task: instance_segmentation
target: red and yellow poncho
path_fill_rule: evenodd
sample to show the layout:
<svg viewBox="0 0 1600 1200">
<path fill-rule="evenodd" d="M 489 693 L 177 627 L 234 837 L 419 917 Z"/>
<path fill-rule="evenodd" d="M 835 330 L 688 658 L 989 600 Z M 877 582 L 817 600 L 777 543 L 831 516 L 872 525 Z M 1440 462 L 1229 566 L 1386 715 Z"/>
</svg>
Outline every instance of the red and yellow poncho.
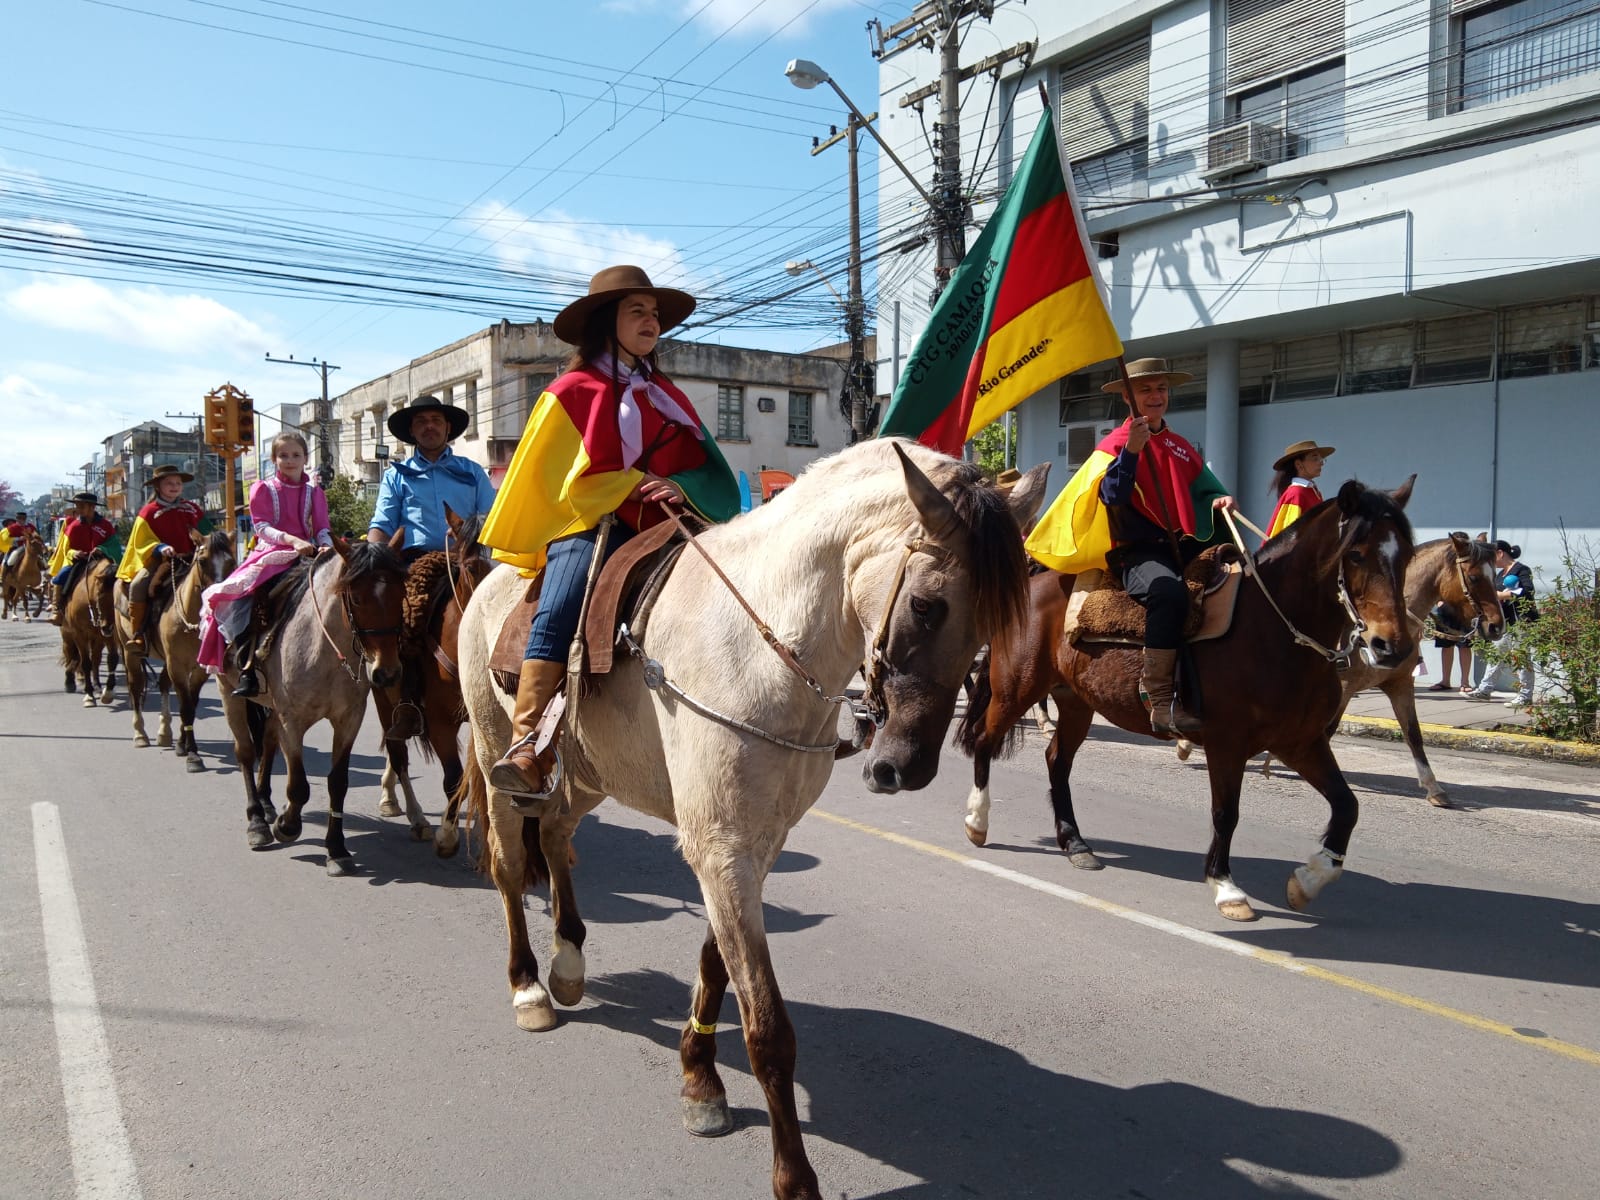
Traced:
<svg viewBox="0 0 1600 1200">
<path fill-rule="evenodd" d="M 117 573 L 117 579 L 131 582 L 138 572 L 148 566 L 159 546 L 170 546 L 180 555 L 188 556 L 194 551 L 187 533 L 198 528 L 204 533 L 209 527 L 203 510 L 191 500 L 181 499 L 171 504 L 163 504 L 157 500 L 148 501 L 140 510 L 131 530 Z"/>
<path fill-rule="evenodd" d="M 725 460 L 687 398 L 659 372 L 653 379 L 696 423 L 700 436 L 680 425 L 683 436 L 660 437 L 667 422 L 648 405 L 643 411 L 645 444 L 653 448 L 631 466 L 625 466 L 614 383 L 599 371 L 585 366 L 555 379 L 537 401 L 479 538 L 494 550 L 494 557 L 529 573 L 542 567 L 549 542 L 593 528 L 609 512 L 638 529 L 661 518 L 626 499 L 646 473 L 668 477 L 681 488 L 691 509 L 709 521 L 721 523 L 739 512 L 738 486 Z"/>
<path fill-rule="evenodd" d="M 1283 493 L 1273 514 L 1267 530 L 1268 539 L 1275 536 L 1299 519 L 1307 511 L 1323 502 L 1323 497 L 1313 482 L 1296 477 Z"/>
</svg>

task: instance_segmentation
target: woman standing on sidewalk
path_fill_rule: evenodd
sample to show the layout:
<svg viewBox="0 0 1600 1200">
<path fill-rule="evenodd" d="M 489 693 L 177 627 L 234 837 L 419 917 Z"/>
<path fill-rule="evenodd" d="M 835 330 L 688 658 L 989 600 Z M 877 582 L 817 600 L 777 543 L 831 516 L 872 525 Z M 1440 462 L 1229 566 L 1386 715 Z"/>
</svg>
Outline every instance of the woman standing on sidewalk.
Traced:
<svg viewBox="0 0 1600 1200">
<path fill-rule="evenodd" d="M 1520 628 L 1538 620 L 1539 615 L 1534 596 L 1534 585 L 1530 568 L 1519 560 L 1521 548 L 1502 539 L 1495 542 L 1495 561 L 1500 573 L 1497 595 L 1502 605 L 1506 626 L 1506 638 L 1502 644 L 1514 651 L 1517 647 Z M 1531 664 L 1516 669 L 1519 692 L 1509 707 L 1524 707 L 1532 703 L 1535 676 Z M 1492 699 L 1491 676 L 1486 676 L 1484 683 L 1469 694 L 1468 699 L 1481 702 Z"/>
</svg>

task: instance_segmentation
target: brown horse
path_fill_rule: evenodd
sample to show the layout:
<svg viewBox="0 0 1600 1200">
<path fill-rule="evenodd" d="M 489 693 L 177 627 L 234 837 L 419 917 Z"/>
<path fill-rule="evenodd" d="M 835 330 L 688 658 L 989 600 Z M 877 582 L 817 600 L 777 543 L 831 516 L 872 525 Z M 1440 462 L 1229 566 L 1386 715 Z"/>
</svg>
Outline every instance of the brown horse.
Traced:
<svg viewBox="0 0 1600 1200">
<path fill-rule="evenodd" d="M 235 696 L 239 668 L 230 660 L 218 683 L 246 793 L 247 842 L 253 850 L 297 840 L 302 828 L 302 810 L 311 793 L 303 759 L 305 730 L 326 719 L 334 731 L 327 782 L 329 806 L 325 844 L 327 873 L 336 877 L 354 873 L 354 864 L 346 849 L 342 822 L 351 751 L 366 711 L 368 689 L 392 685 L 399 679 L 399 641 L 406 567 L 393 547 L 404 535 L 398 530 L 391 546 L 334 539 L 334 552 L 292 569 L 294 575 L 281 582 L 283 615 L 264 652 L 258 647 L 256 665 L 262 685 L 261 695 L 248 699 Z M 286 809 L 279 817 L 270 798 L 272 763 L 281 742 L 287 763 Z"/>
<path fill-rule="evenodd" d="M 1355 694 L 1373 687 L 1383 691 L 1389 699 L 1430 805 L 1450 808 L 1448 795 L 1438 782 L 1425 753 L 1416 708 L 1414 677 L 1422 648 L 1421 635 L 1424 617 L 1441 604 L 1461 627 L 1489 641 L 1498 640 L 1505 628 L 1493 571 L 1494 553 L 1493 546 L 1472 541 L 1463 531 L 1418 545 L 1406 574 L 1405 595 L 1418 645 L 1407 659 L 1392 667 L 1376 667 L 1359 660 L 1342 672 L 1343 698 L 1333 722 L 1335 730 Z M 1272 757 L 1268 752 L 1262 763 L 1262 775 L 1270 777 Z M 1178 749 L 1180 759 L 1188 758 L 1189 742 L 1182 740 Z"/>
<path fill-rule="evenodd" d="M 95 707 L 97 703 L 109 705 L 112 701 L 118 657 L 113 600 L 113 586 L 116 580 L 116 565 L 96 550 L 67 594 L 61 628 L 62 645 L 61 664 L 66 670 L 65 689 L 69 694 L 75 691 L 75 684 L 81 682 L 84 695 L 83 707 Z M 100 669 L 102 654 L 107 662 L 107 673 L 102 684 Z"/>
<path fill-rule="evenodd" d="M 421 646 L 416 649 L 422 684 L 421 705 L 424 731 L 420 738 L 424 756 L 438 759 L 442 766 L 446 805 L 434 846 L 439 857 L 452 857 L 459 848 L 458 818 L 460 797 L 455 794 L 462 777 L 460 730 L 467 718 L 460 685 L 458 635 L 462 615 L 475 587 L 495 566 L 477 539 L 483 515 L 465 521 L 446 505 L 445 513 L 453 545 L 441 554 L 443 570 L 424 600 Z M 405 741 L 385 741 L 387 764 L 381 782 L 380 816 L 398 816 L 403 811 L 395 793 L 397 783 L 404 796 L 404 808 L 416 840 L 426 840 L 432 831 L 417 800 L 409 778 L 409 751 Z M 387 690 L 374 693 L 374 702 L 383 729 L 392 725 L 394 705 Z M 426 556 L 412 564 L 409 591 L 414 589 L 417 574 L 428 569 Z"/>
<path fill-rule="evenodd" d="M 0 578 L 0 619 L 19 620 L 12 610 L 16 606 L 23 621 L 30 622 L 43 611 L 44 603 L 43 581 L 46 556 L 43 542 L 38 532 L 27 534 L 24 544 L 22 557 L 14 567 L 5 568 Z M 34 602 L 31 611 L 29 601 L 31 596 Z"/>
<path fill-rule="evenodd" d="M 1332 814 L 1320 848 L 1288 881 L 1289 904 L 1299 911 L 1338 876 L 1358 814 L 1358 804 L 1329 747 L 1329 728 L 1342 699 L 1337 661 L 1361 640 L 1378 665 L 1393 667 L 1414 654 L 1415 634 L 1403 602 L 1403 581 L 1414 547 L 1404 510 L 1414 477 L 1391 495 L 1352 482 L 1264 546 L 1255 562 L 1259 585 L 1243 580 L 1231 628 L 1220 638 L 1191 644 L 1185 657 L 1204 690 L 1190 689 L 1189 709 L 1201 717 L 1210 783 L 1213 836 L 1203 870 L 1221 913 L 1232 920 L 1251 920 L 1256 912 L 1231 878 L 1229 847 L 1237 823 L 1243 770 L 1251 755 L 1268 748 L 1325 796 Z M 1149 716 L 1137 693 L 1143 653 L 1140 647 L 1083 640 L 1070 645 L 1062 633 L 1072 577 L 1044 573 L 1031 579 L 1031 612 L 1023 634 L 992 646 L 987 688 L 980 687 L 958 731 L 958 744 L 975 759 L 975 783 L 965 821 L 968 838 L 980 847 L 987 839 L 989 760 L 1006 749 L 1008 736 L 1027 709 L 1050 694 L 1059 706 L 1058 726 L 1046 752 L 1058 845 L 1078 867 L 1101 866 L 1078 831 L 1069 783 L 1072 762 L 1097 712 L 1128 731 L 1150 734 Z M 1349 650 L 1332 649 L 1349 637 Z"/>
<path fill-rule="evenodd" d="M 200 643 L 199 620 L 203 590 L 227 576 L 236 566 L 232 535 L 221 529 L 206 535 L 190 530 L 193 552 L 176 568 L 171 589 L 152 590 L 145 653 L 129 652 L 128 643 L 134 632 L 119 608 L 115 621 L 124 659 L 133 716 L 134 746 L 149 747 L 143 712 L 147 674 L 146 660 L 159 660 L 158 684 L 161 695 L 161 712 L 156 744 L 161 748 L 173 745 L 169 716 L 171 692 L 176 690 L 179 702 L 180 729 L 176 750 L 191 774 L 205 770 L 194 735 L 194 724 L 199 695 L 208 672 L 196 662 Z"/>
</svg>

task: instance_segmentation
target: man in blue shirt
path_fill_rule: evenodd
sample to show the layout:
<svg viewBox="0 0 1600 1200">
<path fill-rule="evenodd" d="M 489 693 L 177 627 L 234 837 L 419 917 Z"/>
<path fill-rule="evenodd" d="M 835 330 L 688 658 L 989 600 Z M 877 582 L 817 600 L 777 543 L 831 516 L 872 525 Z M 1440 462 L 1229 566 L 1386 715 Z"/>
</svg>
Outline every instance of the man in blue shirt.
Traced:
<svg viewBox="0 0 1600 1200">
<path fill-rule="evenodd" d="M 425 552 L 446 550 L 446 506 L 464 520 L 488 513 L 496 492 L 484 469 L 474 461 L 454 454 L 448 445 L 465 431 L 470 419 L 464 409 L 443 403 L 434 395 L 424 395 L 391 415 L 387 425 L 395 441 L 414 445 L 415 451 L 408 459 L 392 461 L 381 480 L 375 510 L 367 535 L 368 541 L 387 543 L 396 530 L 404 528 L 403 554 L 409 562 Z M 419 707 L 420 673 L 417 665 L 403 658 L 401 684 L 390 694 L 395 703 L 393 722 L 385 734 L 386 740 L 403 740 L 423 733 Z"/>
<path fill-rule="evenodd" d="M 465 431 L 470 418 L 462 408 L 441 403 L 436 396 L 425 395 L 390 416 L 387 426 L 396 441 L 413 445 L 416 451 L 407 459 L 392 461 L 384 474 L 367 536 L 369 541 L 387 543 L 397 528 L 405 527 L 404 553 L 411 559 L 429 550 L 445 550 L 447 526 L 444 513 L 445 505 L 464 519 L 490 511 L 496 491 L 483 468 L 472 460 L 455 455 L 448 445 Z"/>
</svg>

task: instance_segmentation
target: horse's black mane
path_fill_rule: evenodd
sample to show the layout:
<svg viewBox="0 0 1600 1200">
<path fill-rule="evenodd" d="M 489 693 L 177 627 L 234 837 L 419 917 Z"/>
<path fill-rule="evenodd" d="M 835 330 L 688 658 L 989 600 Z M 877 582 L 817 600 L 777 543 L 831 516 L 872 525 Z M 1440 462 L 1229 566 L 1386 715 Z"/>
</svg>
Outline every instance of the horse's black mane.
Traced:
<svg viewBox="0 0 1600 1200">
<path fill-rule="evenodd" d="M 385 544 L 372 543 L 363 540 L 348 542 L 349 556 L 344 562 L 344 569 L 334 590 L 335 595 L 346 595 L 352 587 L 369 576 L 385 575 L 397 580 L 406 576 L 406 565 L 397 552 Z M 314 560 L 307 560 L 291 567 L 275 593 L 281 597 L 281 607 L 278 611 L 287 612 L 301 604 L 318 563 Z"/>
</svg>

